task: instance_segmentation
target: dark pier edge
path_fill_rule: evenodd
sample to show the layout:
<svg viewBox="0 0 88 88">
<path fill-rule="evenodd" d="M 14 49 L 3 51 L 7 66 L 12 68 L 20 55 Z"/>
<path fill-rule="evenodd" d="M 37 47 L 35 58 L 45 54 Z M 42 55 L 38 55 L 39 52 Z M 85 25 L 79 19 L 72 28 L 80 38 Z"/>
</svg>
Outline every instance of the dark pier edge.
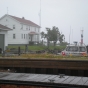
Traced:
<svg viewBox="0 0 88 88">
<path fill-rule="evenodd" d="M 33 73 L 48 74 L 64 74 L 74 76 L 84 76 L 88 77 L 88 60 L 50 60 L 42 59 L 44 60 L 36 59 L 7 59 L 3 58 L 1 59 L 0 60 L 0 69 L 10 69 L 10 71 L 18 72 L 23 73 Z"/>
</svg>

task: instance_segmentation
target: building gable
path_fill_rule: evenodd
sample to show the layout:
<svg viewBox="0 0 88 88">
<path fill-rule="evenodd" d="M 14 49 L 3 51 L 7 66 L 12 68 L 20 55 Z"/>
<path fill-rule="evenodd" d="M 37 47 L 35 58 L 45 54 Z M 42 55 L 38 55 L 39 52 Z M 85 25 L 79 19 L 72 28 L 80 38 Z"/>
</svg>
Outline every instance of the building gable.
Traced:
<svg viewBox="0 0 88 88">
<path fill-rule="evenodd" d="M 10 15 L 6 14 L 0 18 L 0 20 L 1 20 L 6 17 L 8 17 L 13 20 L 19 23 L 21 23 L 19 21 L 11 17 Z"/>
</svg>

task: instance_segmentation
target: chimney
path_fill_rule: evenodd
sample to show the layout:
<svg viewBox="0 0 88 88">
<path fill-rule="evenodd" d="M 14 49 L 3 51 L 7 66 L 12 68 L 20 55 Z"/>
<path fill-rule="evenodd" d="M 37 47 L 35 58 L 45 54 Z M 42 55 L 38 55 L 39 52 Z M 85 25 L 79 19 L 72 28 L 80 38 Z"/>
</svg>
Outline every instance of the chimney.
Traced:
<svg viewBox="0 0 88 88">
<path fill-rule="evenodd" d="M 23 16 L 22 19 L 25 19 Z"/>
</svg>

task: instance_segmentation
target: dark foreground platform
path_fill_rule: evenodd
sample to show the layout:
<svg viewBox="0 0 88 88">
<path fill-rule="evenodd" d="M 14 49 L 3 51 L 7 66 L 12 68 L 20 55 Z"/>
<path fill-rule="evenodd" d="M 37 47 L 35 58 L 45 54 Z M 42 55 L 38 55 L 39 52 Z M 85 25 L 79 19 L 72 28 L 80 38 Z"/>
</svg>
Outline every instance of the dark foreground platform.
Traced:
<svg viewBox="0 0 88 88">
<path fill-rule="evenodd" d="M 54 68 L 63 69 L 67 69 L 82 70 L 88 70 L 88 60 L 56 60 L 52 59 L 54 60 L 42 59 L 12 59 L 14 58 L 11 59 L 7 58 L 9 59 L 4 58 L 0 58 L 0 67 L 19 67 L 23 68 L 21 67 L 30 68 Z"/>
<path fill-rule="evenodd" d="M 32 74 L 18 73 L 8 73 L 0 72 L 0 88 L 88 88 L 88 77 L 82 77 L 72 76 L 68 76 L 61 74 L 63 75 L 53 75 L 39 74 Z"/>
</svg>

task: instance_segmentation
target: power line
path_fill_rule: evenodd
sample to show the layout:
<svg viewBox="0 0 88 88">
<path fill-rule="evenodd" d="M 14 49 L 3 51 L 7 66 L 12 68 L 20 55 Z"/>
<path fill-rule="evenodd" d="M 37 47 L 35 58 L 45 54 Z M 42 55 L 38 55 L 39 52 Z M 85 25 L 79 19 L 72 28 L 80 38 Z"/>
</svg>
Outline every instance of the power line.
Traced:
<svg viewBox="0 0 88 88">
<path fill-rule="evenodd" d="M 70 29 L 69 38 L 69 43 L 70 45 L 70 41 L 71 31 L 71 27 L 70 25 Z"/>
<path fill-rule="evenodd" d="M 8 6 L 7 8 L 7 15 L 8 13 Z"/>
</svg>

